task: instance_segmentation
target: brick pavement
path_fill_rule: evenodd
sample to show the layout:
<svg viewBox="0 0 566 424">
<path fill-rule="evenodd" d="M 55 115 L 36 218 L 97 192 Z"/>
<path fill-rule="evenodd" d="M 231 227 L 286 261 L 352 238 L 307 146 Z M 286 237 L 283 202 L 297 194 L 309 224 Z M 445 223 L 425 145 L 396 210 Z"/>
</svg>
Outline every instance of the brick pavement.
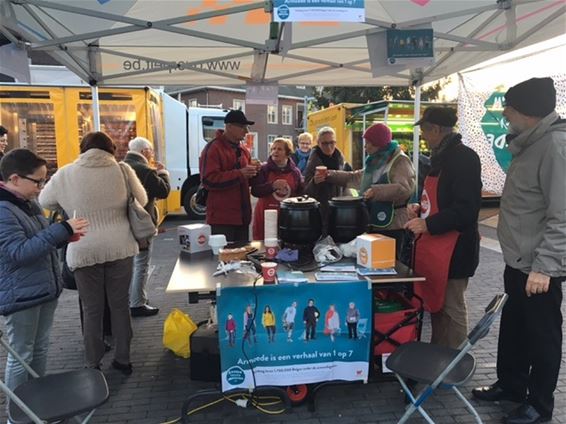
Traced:
<svg viewBox="0 0 566 424">
<path fill-rule="evenodd" d="M 151 303 L 162 307 L 159 316 L 133 319 L 134 336 L 132 347 L 133 374 L 127 378 L 110 368 L 112 351 L 104 359 L 103 370 L 109 383 L 111 394 L 109 401 L 97 411 L 91 423 L 121 423 L 156 424 L 177 418 L 184 399 L 201 389 L 214 387 L 214 384 L 194 382 L 189 379 L 189 361 L 176 357 L 164 349 L 161 342 L 163 322 L 170 310 L 176 306 L 189 313 L 195 321 L 205 319 L 208 309 L 206 303 L 188 306 L 186 294 L 166 294 L 165 289 L 177 256 L 175 226 L 185 222 L 181 216 L 169 217 L 164 226 L 170 230 L 158 236 L 152 259 L 153 269 L 150 282 Z M 229 404 L 222 404 L 190 417 L 192 422 L 214 424 L 290 423 L 305 424 L 394 423 L 401 416 L 404 407 L 397 382 L 381 382 L 364 385 L 358 384 L 329 387 L 321 391 L 317 399 L 317 411 L 311 414 L 305 406 L 296 407 L 284 415 L 269 416 L 252 409 L 242 409 Z M 83 353 L 76 292 L 66 290 L 61 297 L 52 333 L 48 367 L 50 373 L 82 367 Z M 477 322 L 489 300 L 502 289 L 501 277 L 503 266 L 501 254 L 482 247 L 480 267 L 471 282 L 467 293 L 471 324 Z M 473 386 L 491 383 L 495 378 L 496 343 L 498 328 L 496 323 L 489 335 L 473 350 L 478 362 L 476 374 L 463 390 L 466 396 Z M 465 423 L 475 422 L 452 393 L 439 392 L 424 405 L 437 423 Z M 566 423 L 566 368 L 563 364 L 556 393 L 556 408 L 553 423 Z M 514 407 L 510 402 L 499 405 L 473 402 L 485 423 L 498 423 L 504 411 Z M 0 423 L 5 421 L 4 396 L 1 396 Z M 425 320 L 423 339 L 429 337 L 429 325 Z M 493 237 L 493 232 L 486 228 L 481 228 L 487 237 Z M 5 357 L 0 355 L 0 368 L 4 369 Z M 420 417 L 411 422 L 424 422 Z"/>
</svg>

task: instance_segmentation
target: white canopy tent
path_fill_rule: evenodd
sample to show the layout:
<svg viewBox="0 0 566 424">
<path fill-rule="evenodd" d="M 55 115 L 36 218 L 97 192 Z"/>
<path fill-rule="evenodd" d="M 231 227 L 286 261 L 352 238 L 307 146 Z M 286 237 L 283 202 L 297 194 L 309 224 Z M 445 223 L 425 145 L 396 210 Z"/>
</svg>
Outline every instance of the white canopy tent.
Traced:
<svg viewBox="0 0 566 424">
<path fill-rule="evenodd" d="M 297 85 L 367 86 L 372 85 L 403 85 L 433 81 L 501 54 L 563 34 L 566 27 L 566 1 L 559 0 L 365 0 L 366 18 L 364 23 L 272 23 L 272 1 L 236 0 L 186 0 L 182 1 L 126 0 L 0 0 L 0 31 L 12 40 L 24 40 L 28 49 L 45 51 L 85 80 L 101 85 L 135 84 L 154 85 L 240 85 L 248 81 Z M 382 32 L 389 28 L 406 29 L 422 27 L 432 26 L 435 38 L 434 46 L 436 62 L 417 71 L 384 68 L 380 77 L 372 77 L 366 36 Z"/>
<path fill-rule="evenodd" d="M 13 42 L 30 50 L 43 50 L 92 85 L 95 92 L 97 85 L 240 85 L 247 82 L 316 86 L 422 85 L 510 51 L 564 34 L 566 26 L 566 0 L 365 0 L 365 22 L 322 22 L 274 23 L 272 17 L 273 2 L 252 0 L 50 0 L 0 0 L 0 31 Z M 370 63 L 367 38 L 392 28 L 411 29 L 424 27 L 433 28 L 435 64 L 416 69 L 401 69 L 384 64 L 375 78 Z M 420 92 L 417 88 L 415 102 L 419 104 Z M 414 135 L 418 147 L 418 133 Z"/>
</svg>

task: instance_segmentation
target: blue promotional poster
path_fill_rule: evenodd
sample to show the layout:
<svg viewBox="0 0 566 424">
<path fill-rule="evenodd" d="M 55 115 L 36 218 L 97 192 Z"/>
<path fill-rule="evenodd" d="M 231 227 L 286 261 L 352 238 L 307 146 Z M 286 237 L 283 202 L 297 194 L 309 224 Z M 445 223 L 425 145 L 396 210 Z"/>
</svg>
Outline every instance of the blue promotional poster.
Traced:
<svg viewBox="0 0 566 424">
<path fill-rule="evenodd" d="M 355 381 L 368 379 L 371 332 L 371 289 L 366 282 L 297 284 L 226 288 L 217 293 L 217 305 L 221 367 L 222 391 L 238 388 L 250 388 L 268 385 L 282 386 L 336 380 Z"/>
<path fill-rule="evenodd" d="M 364 0 L 275 0 L 273 17 L 275 22 L 298 22 L 302 21 L 313 22 L 329 21 L 342 22 L 365 22 L 365 11 Z"/>
</svg>

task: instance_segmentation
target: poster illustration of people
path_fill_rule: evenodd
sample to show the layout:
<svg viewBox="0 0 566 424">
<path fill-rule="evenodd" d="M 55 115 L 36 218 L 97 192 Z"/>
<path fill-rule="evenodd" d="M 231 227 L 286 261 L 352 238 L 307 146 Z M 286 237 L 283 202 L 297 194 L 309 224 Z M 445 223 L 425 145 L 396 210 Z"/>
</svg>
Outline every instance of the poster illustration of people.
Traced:
<svg viewBox="0 0 566 424">
<path fill-rule="evenodd" d="M 336 380 L 356 381 L 368 379 L 371 332 L 371 289 L 366 282 L 349 282 L 345 283 L 327 283 L 224 288 L 217 294 L 217 305 L 221 367 L 222 390 L 270 385 L 282 386 Z"/>
</svg>

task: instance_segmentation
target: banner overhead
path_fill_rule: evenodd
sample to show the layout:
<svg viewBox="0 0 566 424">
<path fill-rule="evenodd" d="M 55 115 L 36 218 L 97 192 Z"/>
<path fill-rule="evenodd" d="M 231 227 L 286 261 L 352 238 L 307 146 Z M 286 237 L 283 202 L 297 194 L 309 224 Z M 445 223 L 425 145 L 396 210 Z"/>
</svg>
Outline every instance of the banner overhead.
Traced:
<svg viewBox="0 0 566 424">
<path fill-rule="evenodd" d="M 346 283 L 279 285 L 253 287 L 223 288 L 218 297 L 219 341 L 221 360 L 221 378 L 223 391 L 239 388 L 270 385 L 281 386 L 337 380 L 354 381 L 368 379 L 371 332 L 371 289 L 366 282 Z"/>
<path fill-rule="evenodd" d="M 364 0 L 275 0 L 274 5 L 274 20 L 277 22 L 365 22 L 365 15 Z"/>
</svg>

